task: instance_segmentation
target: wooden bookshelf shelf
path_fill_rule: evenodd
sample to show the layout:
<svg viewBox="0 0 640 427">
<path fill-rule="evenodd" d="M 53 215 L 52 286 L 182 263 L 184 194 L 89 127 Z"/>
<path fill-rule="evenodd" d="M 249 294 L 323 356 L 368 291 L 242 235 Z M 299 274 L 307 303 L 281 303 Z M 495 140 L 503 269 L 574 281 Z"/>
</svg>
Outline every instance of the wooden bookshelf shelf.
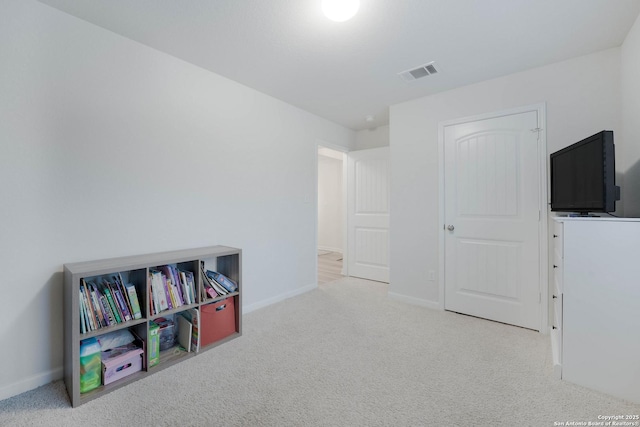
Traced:
<svg viewBox="0 0 640 427">
<path fill-rule="evenodd" d="M 104 327 L 100 329 L 80 334 L 80 340 L 84 340 L 92 337 L 96 337 L 102 335 L 106 333 L 129 328 L 139 325 L 145 324 L 148 321 L 145 319 L 137 319 L 112 326 Z"/>
<path fill-rule="evenodd" d="M 157 314 L 156 314 L 149 316 L 149 319 L 152 320 L 164 317 L 175 314 L 181 312 L 190 308 L 198 308 L 203 303 L 196 303 L 194 304 L 184 305 L 177 308 L 175 308 L 168 310 L 163 311 Z"/>
<path fill-rule="evenodd" d="M 158 372 L 242 335 L 241 267 L 242 250 L 223 246 L 201 248 L 66 264 L 64 269 L 64 380 L 73 408 L 147 376 Z M 103 385 L 84 393 L 80 393 L 80 379 L 81 375 L 80 356 L 81 342 L 90 338 L 99 338 L 106 333 L 129 329 L 142 342 L 142 369 L 107 385 Z M 150 326 L 159 318 L 175 318 L 174 331 L 178 331 L 177 318 L 180 313 L 195 309 L 199 317 L 203 306 L 218 303 L 234 308 L 233 318 L 228 312 L 224 318 L 227 324 L 222 326 L 234 328 L 231 334 L 200 347 L 199 351 L 188 352 L 177 345 L 159 353 L 159 364 L 149 367 L 149 350 Z M 120 274 L 123 282 L 134 285 L 140 305 L 141 318 L 83 331 L 86 327 L 81 314 L 81 286 L 88 281 Z M 171 266 L 193 273 L 196 293 L 196 302 L 154 313 L 151 307 L 153 298 L 149 272 L 164 266 Z M 214 298 L 204 298 L 205 279 L 201 278 L 201 264 L 207 270 L 218 271 L 238 284 L 238 291 Z M 200 336 L 209 331 L 217 330 L 221 325 L 215 324 L 216 318 L 210 316 L 200 320 L 198 327 Z M 222 303 L 226 298 L 232 298 L 231 303 Z"/>
<path fill-rule="evenodd" d="M 182 351 L 176 346 L 169 349 L 160 352 L 160 363 L 149 370 L 153 371 L 160 370 L 193 356 L 197 353 Z"/>
</svg>

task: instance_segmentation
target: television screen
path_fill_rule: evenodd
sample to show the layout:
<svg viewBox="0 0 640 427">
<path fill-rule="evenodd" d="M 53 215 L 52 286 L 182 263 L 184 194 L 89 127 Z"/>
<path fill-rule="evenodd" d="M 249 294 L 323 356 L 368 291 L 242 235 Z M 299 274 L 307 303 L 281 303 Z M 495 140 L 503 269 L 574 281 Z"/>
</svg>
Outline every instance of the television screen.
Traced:
<svg viewBox="0 0 640 427">
<path fill-rule="evenodd" d="M 603 131 L 550 155 L 551 175 L 551 211 L 559 211 L 585 213 L 592 212 L 615 212 L 615 200 L 619 199 L 619 188 L 615 186 L 615 154 L 612 131 Z"/>
</svg>

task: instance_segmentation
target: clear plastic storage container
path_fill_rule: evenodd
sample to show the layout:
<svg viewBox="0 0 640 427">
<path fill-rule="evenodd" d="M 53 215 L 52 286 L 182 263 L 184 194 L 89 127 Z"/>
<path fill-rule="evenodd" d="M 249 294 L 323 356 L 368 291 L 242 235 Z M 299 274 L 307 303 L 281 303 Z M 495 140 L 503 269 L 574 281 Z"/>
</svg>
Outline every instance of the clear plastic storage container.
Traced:
<svg viewBox="0 0 640 427">
<path fill-rule="evenodd" d="M 101 347 L 96 338 L 89 338 L 80 342 L 80 392 L 84 393 L 94 389 L 101 385 Z"/>
</svg>

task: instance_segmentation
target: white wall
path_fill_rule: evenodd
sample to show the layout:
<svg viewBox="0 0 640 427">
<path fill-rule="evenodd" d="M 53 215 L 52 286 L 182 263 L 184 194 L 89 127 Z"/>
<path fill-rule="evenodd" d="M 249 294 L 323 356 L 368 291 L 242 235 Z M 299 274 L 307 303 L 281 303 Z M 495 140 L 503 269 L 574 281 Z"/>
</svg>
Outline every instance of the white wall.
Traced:
<svg viewBox="0 0 640 427">
<path fill-rule="evenodd" d="M 439 234 L 442 226 L 439 222 L 438 122 L 543 102 L 547 108 L 547 148 L 550 153 L 603 129 L 616 130 L 616 146 L 624 147 L 624 138 L 620 138 L 620 49 L 616 48 L 457 89 L 392 106 L 390 110 L 390 136 L 392 177 L 391 190 L 391 277 L 390 292 L 419 304 L 438 306 L 441 298 L 438 281 L 428 281 L 428 270 L 439 271 Z"/>
<path fill-rule="evenodd" d="M 354 150 L 360 150 L 384 147 L 389 146 L 389 124 L 372 129 L 365 129 L 356 132 L 355 143 Z"/>
<path fill-rule="evenodd" d="M 622 160 L 624 175 L 624 181 L 621 189 L 624 202 L 624 210 L 625 216 L 634 217 L 640 217 L 640 77 L 640 18 L 639 16 L 634 25 L 628 34 L 621 48 L 621 88 L 623 133 L 626 143 L 622 156 L 618 155 L 616 160 Z"/>
<path fill-rule="evenodd" d="M 4 0 L 0 5 L 0 175 L 0 258 L 2 310 L 1 337 L 6 350 L 0 353 L 0 399 L 62 377 L 63 350 L 62 309 L 62 271 L 64 263 L 219 244 L 243 248 L 244 307 L 255 308 L 281 297 L 304 291 L 315 285 L 316 143 L 318 139 L 351 149 L 354 132 L 209 72 L 72 17 L 33 0 Z M 265 282 L 265 273 L 279 279 Z"/>
<path fill-rule="evenodd" d="M 318 155 L 318 249 L 343 253 L 343 221 L 344 217 L 343 202 L 343 161 L 328 156 Z"/>
</svg>

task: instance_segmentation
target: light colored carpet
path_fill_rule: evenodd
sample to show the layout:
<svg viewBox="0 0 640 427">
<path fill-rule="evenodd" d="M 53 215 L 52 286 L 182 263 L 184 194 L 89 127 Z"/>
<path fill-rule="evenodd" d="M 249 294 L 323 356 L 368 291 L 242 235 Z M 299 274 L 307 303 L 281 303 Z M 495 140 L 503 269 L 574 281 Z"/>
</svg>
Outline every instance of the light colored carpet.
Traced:
<svg viewBox="0 0 640 427">
<path fill-rule="evenodd" d="M 70 408 L 64 387 L 60 381 L 0 402 L 0 425 L 5 426 L 302 426 L 553 426 L 554 422 L 597 421 L 599 415 L 640 414 L 640 407 L 552 378 L 549 336 L 527 330 L 465 316 L 408 305 L 386 298 L 387 285 L 356 279 L 344 278 L 302 295 L 245 315 L 243 336 L 226 344 L 74 409 Z"/>
</svg>

